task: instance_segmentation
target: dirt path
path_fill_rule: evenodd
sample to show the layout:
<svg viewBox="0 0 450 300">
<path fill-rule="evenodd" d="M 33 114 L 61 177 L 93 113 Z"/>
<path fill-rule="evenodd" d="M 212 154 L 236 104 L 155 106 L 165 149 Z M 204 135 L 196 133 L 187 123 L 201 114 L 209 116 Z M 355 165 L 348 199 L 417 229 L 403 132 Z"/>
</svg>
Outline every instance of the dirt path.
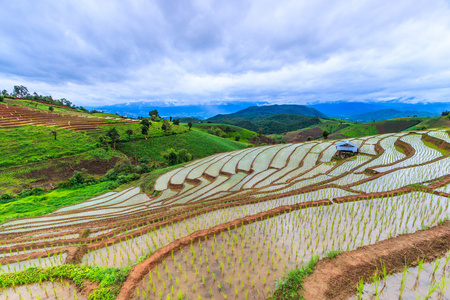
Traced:
<svg viewBox="0 0 450 300">
<path fill-rule="evenodd" d="M 427 261 L 432 261 L 439 257 L 442 257 L 450 248 L 450 221 L 447 221 L 442 224 L 427 230 L 419 231 L 411 234 L 407 234 L 385 240 L 372 245 L 365 246 L 349 252 L 345 252 L 332 259 L 325 258 L 318 262 L 314 271 L 305 281 L 301 292 L 305 299 L 346 299 L 355 294 L 357 284 L 361 277 L 364 277 L 367 282 L 374 273 L 376 269 L 381 270 L 381 265 L 380 260 L 384 262 L 388 273 L 395 273 L 401 271 L 406 263 L 410 266 L 416 266 L 418 261 L 423 258 Z"/>
</svg>

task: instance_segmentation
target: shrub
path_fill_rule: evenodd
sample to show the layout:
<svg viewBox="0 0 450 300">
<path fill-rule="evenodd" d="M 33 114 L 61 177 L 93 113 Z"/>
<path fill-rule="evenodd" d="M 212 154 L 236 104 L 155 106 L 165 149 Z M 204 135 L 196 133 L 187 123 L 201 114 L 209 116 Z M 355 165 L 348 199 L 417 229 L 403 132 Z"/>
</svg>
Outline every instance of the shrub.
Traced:
<svg viewBox="0 0 450 300">
<path fill-rule="evenodd" d="M 4 102 L 4 96 L 2 95 L 0 95 L 0 102 Z"/>
<path fill-rule="evenodd" d="M 238 134 L 235 138 L 235 141 L 239 141 L 240 140 L 240 136 Z"/>
<path fill-rule="evenodd" d="M 168 148 L 165 152 L 162 153 L 163 157 L 167 160 L 168 165 L 175 165 L 180 163 L 187 162 L 193 159 L 193 156 L 185 149 L 181 149 L 177 151 L 172 148 Z"/>
<path fill-rule="evenodd" d="M 217 127 L 214 131 L 214 135 L 221 137 L 224 137 L 226 135 L 224 131 L 221 129 Z"/>
<path fill-rule="evenodd" d="M 117 162 L 113 169 L 109 170 L 104 177 L 103 180 L 117 180 L 121 183 L 128 182 L 139 178 L 139 174 L 147 173 L 151 171 L 155 166 L 150 167 L 144 163 L 142 163 L 137 166 L 133 165 L 129 159 L 126 158 L 118 162 Z M 133 176 L 127 176 L 131 174 Z"/>
<path fill-rule="evenodd" d="M 58 188 L 77 188 L 82 187 L 93 184 L 98 183 L 98 180 L 97 180 L 91 176 L 83 174 L 83 173 L 76 171 L 72 177 L 66 180 L 61 182 L 58 184 Z"/>
</svg>

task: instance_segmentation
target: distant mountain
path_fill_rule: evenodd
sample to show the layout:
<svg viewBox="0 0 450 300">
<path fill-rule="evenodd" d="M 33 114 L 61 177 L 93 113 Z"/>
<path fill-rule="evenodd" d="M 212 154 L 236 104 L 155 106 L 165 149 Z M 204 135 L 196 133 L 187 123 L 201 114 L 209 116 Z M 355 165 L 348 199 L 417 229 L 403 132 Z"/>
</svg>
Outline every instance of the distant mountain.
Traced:
<svg viewBox="0 0 450 300">
<path fill-rule="evenodd" d="M 240 118 L 246 120 L 252 120 L 257 117 L 281 114 L 300 115 L 305 116 L 316 117 L 320 117 L 325 118 L 326 116 L 321 112 L 313 108 L 301 105 L 265 105 L 261 106 L 252 106 L 231 114 L 220 114 L 215 116 L 208 119 L 208 121 L 217 121 L 225 119 L 236 118 Z"/>
<path fill-rule="evenodd" d="M 382 110 L 373 111 L 368 113 L 354 115 L 347 118 L 352 121 L 362 122 L 366 123 L 367 122 L 378 121 L 398 118 L 418 116 L 419 117 L 427 117 L 436 116 L 436 114 L 430 112 L 418 111 L 401 111 L 394 109 L 386 109 Z"/>
<path fill-rule="evenodd" d="M 355 115 L 363 114 L 378 111 L 380 110 L 393 109 L 400 111 L 419 111 L 431 113 L 435 116 L 440 115 L 442 111 L 450 110 L 450 102 L 446 103 L 441 102 L 431 103 L 406 103 L 398 101 L 370 102 L 359 102 L 337 101 L 336 102 L 312 104 L 306 106 L 316 109 L 329 116 L 345 119 Z"/>
<path fill-rule="evenodd" d="M 112 105 L 92 107 L 84 107 L 90 110 L 97 109 L 109 113 L 124 115 L 131 117 L 137 118 L 138 116 L 147 117 L 150 110 L 157 109 L 160 116 L 168 119 L 170 115 L 174 118 L 185 118 L 189 117 L 203 119 L 219 114 L 226 114 L 235 112 L 251 106 L 265 104 L 265 102 L 236 102 L 214 103 L 199 105 L 187 105 L 181 106 L 167 105 L 163 103 L 158 103 L 139 101 L 141 102 L 132 102 Z"/>
<path fill-rule="evenodd" d="M 213 121 L 208 119 L 208 122 L 238 126 L 253 131 L 258 132 L 262 129 L 262 134 L 279 134 L 300 129 L 321 123 L 319 117 L 315 116 L 313 117 L 300 115 L 286 114 L 278 114 L 274 115 L 265 115 L 253 117 L 249 120 L 243 118 L 235 117 L 225 118 Z"/>
</svg>

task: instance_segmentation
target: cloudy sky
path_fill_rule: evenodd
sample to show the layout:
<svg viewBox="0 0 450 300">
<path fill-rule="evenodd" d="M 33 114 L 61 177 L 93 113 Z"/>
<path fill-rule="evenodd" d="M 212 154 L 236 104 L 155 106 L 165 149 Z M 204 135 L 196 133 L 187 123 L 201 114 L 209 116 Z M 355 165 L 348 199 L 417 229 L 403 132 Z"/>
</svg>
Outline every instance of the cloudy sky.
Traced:
<svg viewBox="0 0 450 300">
<path fill-rule="evenodd" d="M 0 0 L 0 88 L 11 91 L 14 85 L 24 84 L 31 91 L 66 98 L 78 105 L 101 105 L 137 101 L 189 104 L 230 101 L 266 101 L 276 103 L 296 103 L 300 104 L 341 100 L 358 101 L 380 101 L 394 99 L 405 101 L 450 101 L 450 0 L 318 0 L 268 1 L 264 0 L 174 1 L 166 0 L 150 1 L 138 0 L 16 1 Z"/>
</svg>

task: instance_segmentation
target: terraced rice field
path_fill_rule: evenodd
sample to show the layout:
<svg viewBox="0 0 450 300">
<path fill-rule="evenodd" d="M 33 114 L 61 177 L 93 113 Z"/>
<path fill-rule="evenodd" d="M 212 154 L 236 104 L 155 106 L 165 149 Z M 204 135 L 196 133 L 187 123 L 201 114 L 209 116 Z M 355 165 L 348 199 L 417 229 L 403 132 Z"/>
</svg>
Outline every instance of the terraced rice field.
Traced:
<svg viewBox="0 0 450 300">
<path fill-rule="evenodd" d="M 420 261 L 418 267 L 408 268 L 406 266 L 402 272 L 390 275 L 385 278 L 380 278 L 380 275 L 375 276 L 374 283 L 364 285 L 359 295 L 363 299 L 397 299 L 401 298 L 406 299 L 450 299 L 449 279 L 450 273 L 450 251 L 447 256 L 438 259 L 432 262 L 428 263 Z"/>
<path fill-rule="evenodd" d="M 16 127 L 28 125 L 47 126 L 57 126 L 58 128 L 62 128 L 76 130 L 96 130 L 98 126 L 107 125 L 115 125 L 107 121 L 113 119 L 109 117 L 105 118 L 101 117 L 96 117 L 88 115 L 74 114 L 65 114 L 54 112 L 46 112 L 39 110 L 35 110 L 19 106 L 13 106 L 5 104 L 0 104 L 0 128 Z M 139 120 L 124 119 L 122 118 L 116 118 L 115 121 L 119 121 L 122 123 L 133 123 Z"/>
<path fill-rule="evenodd" d="M 275 291 L 276 283 L 292 269 L 302 266 L 314 256 L 324 257 L 331 251 L 348 251 L 435 225 L 450 215 L 450 158 L 421 141 L 427 134 L 446 142 L 445 130 L 420 133 L 387 134 L 351 140 L 361 147 L 359 155 L 342 160 L 334 160 L 335 141 L 314 141 L 296 144 L 282 144 L 251 148 L 219 154 L 196 161 L 162 175 L 154 184 L 155 193 L 147 195 L 137 187 L 117 192 L 110 192 L 78 204 L 62 208 L 48 215 L 32 218 L 11 220 L 0 225 L 0 260 L 2 277 L 26 268 L 44 268 L 67 264 L 76 264 L 85 267 L 107 267 L 126 270 L 130 272 L 118 296 L 119 299 L 198 299 L 203 298 L 226 299 L 265 298 Z M 31 290 L 42 296 L 44 286 L 49 294 L 48 280 L 14 288 L 6 286 L 2 291 L 12 299 L 18 295 L 26 299 Z M 77 294 L 65 294 L 64 283 L 55 293 L 81 299 Z M 364 296 L 373 293 L 373 288 L 368 285 L 364 288 Z M 392 293 L 387 289 L 382 296 L 389 298 Z"/>
</svg>

